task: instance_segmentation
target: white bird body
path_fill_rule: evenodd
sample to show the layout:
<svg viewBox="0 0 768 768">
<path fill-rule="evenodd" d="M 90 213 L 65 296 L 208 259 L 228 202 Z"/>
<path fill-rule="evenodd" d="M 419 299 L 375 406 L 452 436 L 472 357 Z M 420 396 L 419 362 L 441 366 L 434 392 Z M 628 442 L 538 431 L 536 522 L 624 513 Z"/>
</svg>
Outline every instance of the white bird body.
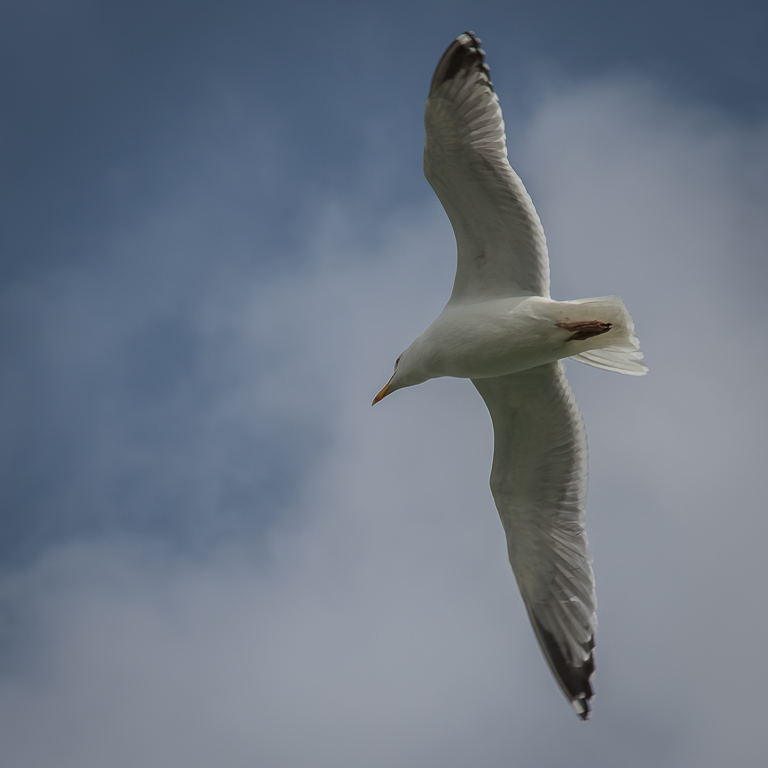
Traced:
<svg viewBox="0 0 768 768">
<path fill-rule="evenodd" d="M 543 229 L 530 197 L 509 164 L 502 115 L 478 38 L 467 32 L 451 43 L 435 70 L 425 111 L 424 173 L 447 212 L 457 240 L 457 269 L 452 295 L 441 315 L 401 355 L 389 382 L 374 399 L 374 404 L 393 391 L 442 376 L 470 378 L 488 406 L 494 428 L 494 455 L 490 484 L 507 539 L 509 558 L 537 638 L 555 678 L 580 718 L 589 717 L 592 692 L 594 636 L 597 624 L 594 582 L 585 529 L 587 482 L 587 444 L 582 418 L 559 361 L 566 356 L 599 368 L 632 375 L 646 373 L 631 317 L 617 296 L 561 302 L 550 299 L 548 254 Z"/>
<path fill-rule="evenodd" d="M 444 376 L 475 379 L 506 375 L 607 346 L 633 346 L 631 321 L 619 299 L 615 297 L 560 302 L 538 296 L 518 296 L 484 301 L 450 302 L 432 324 L 401 356 L 400 365 L 421 382 Z M 573 333 L 557 325 L 590 320 L 611 324 L 610 331 L 586 339 L 567 341 Z"/>
</svg>

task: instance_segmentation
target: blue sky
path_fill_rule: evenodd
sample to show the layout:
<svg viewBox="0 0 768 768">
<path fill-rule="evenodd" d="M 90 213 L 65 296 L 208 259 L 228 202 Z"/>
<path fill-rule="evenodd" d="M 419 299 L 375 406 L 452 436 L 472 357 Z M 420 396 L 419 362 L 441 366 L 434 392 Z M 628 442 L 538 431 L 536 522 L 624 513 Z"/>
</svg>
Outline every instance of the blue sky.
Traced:
<svg viewBox="0 0 768 768">
<path fill-rule="evenodd" d="M 762 713 L 766 520 L 763 487 L 766 364 L 762 328 L 768 200 L 768 54 L 761 39 L 768 13 L 757 3 L 446 3 L 328 4 L 35 2 L 0 8 L 0 99 L 2 478 L 0 485 L 0 732 L 8 766 L 449 766 L 753 766 L 767 753 Z M 436 61 L 452 39 L 467 28 L 481 35 L 507 123 L 510 157 L 539 209 L 551 249 L 553 297 L 564 299 L 619 293 L 631 311 L 652 373 L 637 381 L 570 364 L 568 373 L 588 423 L 592 474 L 587 518 L 600 599 L 595 714 L 588 725 L 579 724 L 548 675 L 516 592 L 489 489 L 490 423 L 481 401 L 467 382 L 434 381 L 369 407 L 396 357 L 439 311 L 451 288 L 454 248 L 450 227 L 421 172 L 423 102 Z"/>
</svg>

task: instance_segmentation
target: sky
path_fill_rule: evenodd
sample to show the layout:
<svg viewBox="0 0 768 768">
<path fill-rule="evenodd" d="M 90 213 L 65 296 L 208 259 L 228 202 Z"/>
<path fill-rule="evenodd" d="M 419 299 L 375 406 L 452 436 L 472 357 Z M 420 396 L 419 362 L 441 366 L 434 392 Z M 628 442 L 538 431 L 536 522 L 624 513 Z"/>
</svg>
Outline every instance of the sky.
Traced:
<svg viewBox="0 0 768 768">
<path fill-rule="evenodd" d="M 764 490 L 766 356 L 762 312 L 768 280 L 768 51 L 763 40 L 768 10 L 753 2 L 496 2 L 280 3 L 9 0 L 0 7 L 0 737 L 7 768 L 194 768 L 394 766 L 746 768 L 763 764 L 768 749 L 764 713 L 768 518 Z M 594 714 L 586 725 L 577 719 L 546 669 L 516 590 L 488 484 L 492 447 L 490 419 L 471 383 L 443 378 L 396 394 L 370 409 L 398 354 L 432 321 L 450 295 L 456 251 L 449 223 L 422 174 L 423 104 L 434 67 L 450 40 L 470 28 L 482 38 L 506 120 L 510 158 L 537 204 L 550 248 L 553 298 L 620 294 L 632 314 L 651 373 L 639 380 L 568 363 L 567 374 L 584 413 L 590 444 L 588 526 L 599 599 Z"/>
</svg>

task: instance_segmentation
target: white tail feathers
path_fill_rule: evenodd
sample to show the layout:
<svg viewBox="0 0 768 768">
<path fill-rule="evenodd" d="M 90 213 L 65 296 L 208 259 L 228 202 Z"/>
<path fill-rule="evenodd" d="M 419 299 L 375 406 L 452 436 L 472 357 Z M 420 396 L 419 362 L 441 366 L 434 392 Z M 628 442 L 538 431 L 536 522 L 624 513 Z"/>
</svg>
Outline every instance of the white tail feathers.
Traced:
<svg viewBox="0 0 768 768">
<path fill-rule="evenodd" d="M 590 305 L 590 316 L 594 315 L 594 319 L 610 322 L 613 326 L 610 331 L 593 339 L 591 348 L 574 355 L 570 358 L 587 365 L 627 375 L 640 376 L 646 374 L 649 368 L 640 362 L 644 357 L 639 347 L 639 341 L 634 332 L 634 323 L 619 296 L 607 296 L 598 298 L 580 300 L 568 303 Z M 597 347 L 595 342 L 603 342 L 607 346 Z"/>
<path fill-rule="evenodd" d="M 638 349 L 634 350 L 617 346 L 611 346 L 597 350 L 592 350 L 570 357 L 574 360 L 595 367 L 614 372 L 636 376 L 645 375 L 649 368 L 640 362 L 644 354 Z"/>
</svg>

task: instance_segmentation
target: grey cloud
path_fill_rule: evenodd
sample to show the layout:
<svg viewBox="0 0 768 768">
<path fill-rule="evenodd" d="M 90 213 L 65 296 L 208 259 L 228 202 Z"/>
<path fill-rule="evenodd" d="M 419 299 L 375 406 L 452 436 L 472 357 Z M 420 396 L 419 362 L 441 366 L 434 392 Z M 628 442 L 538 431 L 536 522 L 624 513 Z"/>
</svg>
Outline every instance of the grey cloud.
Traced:
<svg viewBox="0 0 768 768">
<path fill-rule="evenodd" d="M 600 627 L 595 718 L 585 726 L 574 717 L 541 660 L 505 559 L 504 542 L 486 483 L 492 454 L 489 418 L 466 382 L 442 380 L 394 395 L 373 410 L 368 403 L 389 374 L 395 357 L 431 319 L 449 294 L 453 252 L 448 223 L 431 200 L 379 223 L 375 212 L 347 200 L 311 208 L 302 268 L 264 276 L 235 258 L 222 276 L 209 266 L 183 290 L 175 281 L 190 253 L 201 263 L 205 249 L 176 241 L 153 287 L 141 281 L 142 269 L 125 265 L 141 244 L 145 253 L 164 253 L 169 217 L 128 237 L 97 279 L 93 273 L 61 276 L 51 312 L 33 336 L 47 359 L 68 350 L 61 374 L 73 390 L 95 380 L 88 410 L 97 438 L 45 512 L 87 503 L 119 517 L 139 516 L 148 499 L 161 510 L 166 498 L 179 533 L 112 526 L 104 534 L 57 541 L 5 576 L 0 594 L 13 621 L 0 691 L 0 729 L 9 766 L 754 766 L 766 749 L 759 717 L 764 679 L 762 585 L 768 575 L 762 552 L 766 526 L 760 489 L 765 377 L 759 296 L 766 275 L 754 258 L 765 241 L 765 189 L 756 183 L 755 164 L 766 165 L 764 137 L 628 80 L 589 82 L 549 95 L 529 124 L 522 125 L 512 151 L 526 158 L 526 180 L 541 211 L 553 254 L 554 295 L 561 298 L 619 292 L 630 306 L 652 372 L 644 380 L 627 379 L 572 365 L 568 372 L 586 416 L 591 446 L 590 541 L 596 558 Z M 173 343 L 164 385 L 143 377 L 156 366 L 154 333 Z M 208 239 L 193 203 L 169 227 Z M 178 537 L 205 520 L 202 547 L 179 546 Z M 16 299 L 52 304 L 44 284 L 29 285 Z M 250 479 L 275 460 L 277 492 Z M 132 469 L 136 498 L 126 505 L 126 466 Z M 115 371 L 133 349 L 142 367 Z M 243 520 L 268 508 L 265 523 L 252 529 Z M 226 246 L 247 248 L 235 231 Z"/>
</svg>

